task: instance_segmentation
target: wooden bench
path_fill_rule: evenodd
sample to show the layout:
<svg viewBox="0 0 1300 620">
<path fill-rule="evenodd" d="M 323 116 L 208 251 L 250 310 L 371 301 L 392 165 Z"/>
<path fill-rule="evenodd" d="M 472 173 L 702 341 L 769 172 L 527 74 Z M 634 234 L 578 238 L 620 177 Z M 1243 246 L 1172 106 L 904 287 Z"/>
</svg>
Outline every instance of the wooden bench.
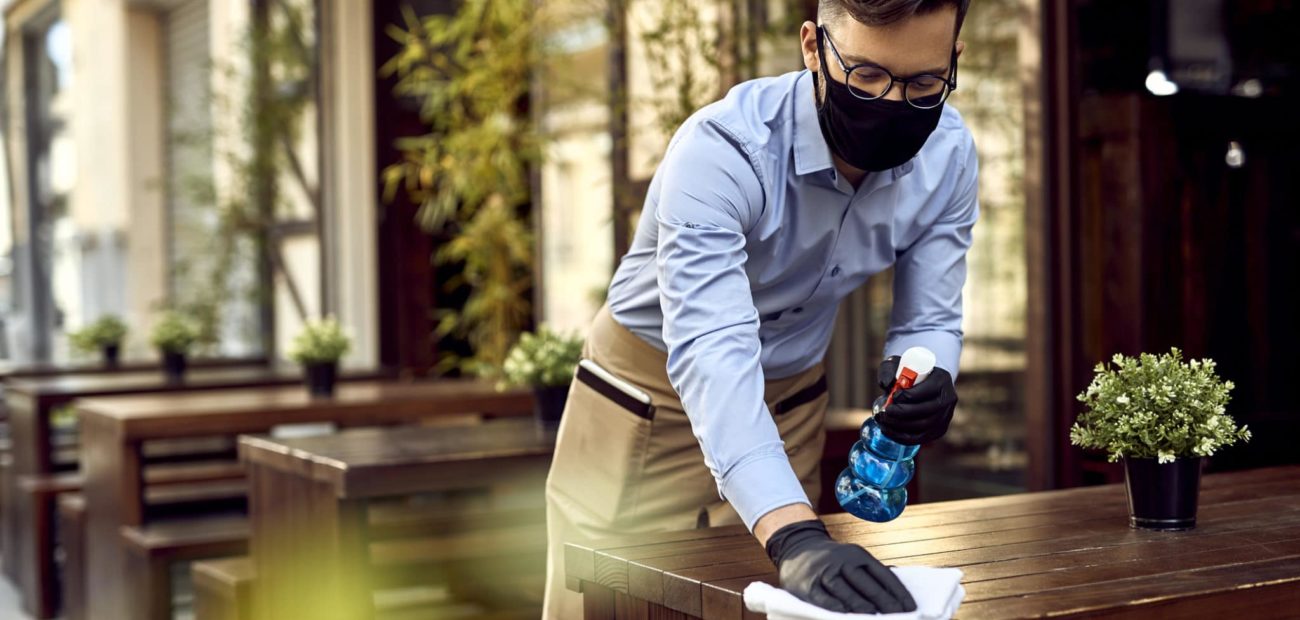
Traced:
<svg viewBox="0 0 1300 620">
<path fill-rule="evenodd" d="M 131 585 L 137 589 L 135 599 L 145 605 L 141 618 L 170 618 L 172 608 L 172 567 L 174 563 L 247 553 L 248 521 L 245 514 L 235 513 L 160 520 L 139 526 L 123 526 L 121 535 L 130 557 L 129 567 L 134 577 Z"/>
<path fill-rule="evenodd" d="M 544 509 L 538 496 L 537 507 L 507 510 L 467 506 L 464 502 L 434 509 L 380 504 L 370 510 L 371 555 L 380 583 L 390 588 L 427 584 L 436 579 L 447 582 L 459 597 L 486 599 L 507 595 L 515 589 L 504 580 L 513 574 L 531 576 L 544 564 Z M 131 572 L 135 576 L 136 600 L 151 601 L 142 618 L 170 617 L 173 587 L 171 567 L 174 563 L 213 558 L 246 552 L 249 525 L 245 514 L 232 514 L 158 520 L 143 526 L 125 526 L 120 533 L 132 556 Z M 220 601 L 215 610 L 238 609 L 240 604 L 229 599 L 238 590 L 223 586 L 206 594 Z M 487 581 L 481 575 L 489 570 L 504 586 L 494 591 L 473 586 Z M 83 594 L 65 591 L 65 595 L 80 599 Z M 197 569 L 191 568 L 199 595 Z"/>
<path fill-rule="evenodd" d="M 194 616 L 196 620 L 252 620 L 252 591 L 256 578 L 256 569 L 248 556 L 238 556 L 198 561 L 192 564 L 191 573 L 194 586 Z M 423 598 L 407 596 L 399 600 L 392 597 L 380 596 L 376 602 L 376 620 L 424 620 L 428 618 L 447 620 L 463 617 L 478 620 L 534 620 L 538 615 L 535 607 L 500 610 L 488 610 L 480 606 L 444 602 L 441 597 L 427 597 Z"/>
<path fill-rule="evenodd" d="M 27 569 L 17 571 L 15 576 L 23 591 L 35 593 L 39 597 L 34 606 L 52 616 L 58 607 L 58 568 L 55 562 L 54 515 L 61 496 L 81 492 L 84 478 L 77 473 L 16 476 L 17 488 L 11 492 L 26 498 L 29 509 L 9 513 L 16 521 L 6 524 L 5 555 Z M 162 516 L 220 509 L 241 508 L 246 504 L 246 485 L 239 462 L 206 459 L 193 462 L 173 462 L 149 466 L 145 471 L 146 497 L 152 515 Z M 75 507 L 80 504 L 83 519 L 85 498 L 81 497 L 70 504 Z"/>
<path fill-rule="evenodd" d="M 255 577 L 255 569 L 251 560 L 247 555 L 197 561 L 192 564 L 191 570 L 194 592 L 194 615 L 197 620 L 251 620 L 251 590 Z"/>
</svg>

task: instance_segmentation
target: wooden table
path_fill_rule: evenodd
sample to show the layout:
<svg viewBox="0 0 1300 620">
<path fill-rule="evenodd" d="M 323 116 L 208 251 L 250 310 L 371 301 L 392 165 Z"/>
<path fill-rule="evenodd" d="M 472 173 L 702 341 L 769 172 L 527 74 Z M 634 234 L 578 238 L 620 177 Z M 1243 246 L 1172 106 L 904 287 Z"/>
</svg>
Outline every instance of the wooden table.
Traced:
<svg viewBox="0 0 1300 620">
<path fill-rule="evenodd" d="M 9 381 L 6 385 L 5 398 L 10 417 L 13 458 L 12 471 L 17 475 L 47 473 L 54 469 L 50 418 L 54 409 L 80 398 L 151 393 L 174 393 L 299 384 L 303 382 L 302 369 L 290 366 L 262 366 L 195 369 L 187 372 L 182 382 L 171 381 L 160 371 L 89 375 L 71 375 Z M 340 374 L 340 382 L 380 379 L 386 376 L 385 372 L 372 369 L 345 369 Z"/>
<path fill-rule="evenodd" d="M 249 546 L 258 578 L 254 590 L 255 618 L 299 618 L 360 620 L 371 617 L 366 515 L 368 502 L 380 497 L 484 487 L 503 482 L 530 481 L 540 489 L 553 452 L 554 432 L 541 431 L 532 419 L 490 421 L 481 425 L 443 428 L 354 430 L 330 436 L 285 440 L 256 437 L 241 437 L 240 451 L 249 473 L 251 489 L 250 505 L 252 532 Z"/>
<path fill-rule="evenodd" d="M 333 399 L 311 398 L 301 386 L 94 398 L 78 401 L 81 424 L 82 458 L 88 516 L 88 547 L 87 598 L 94 605 L 95 617 L 109 620 L 134 618 L 123 582 L 125 557 L 118 535 L 121 527 L 143 523 L 142 446 L 148 440 L 268 432 L 274 425 L 330 421 L 342 427 L 402 424 L 451 414 L 482 413 L 516 416 L 532 414 L 532 392 L 517 390 L 500 393 L 485 383 L 448 380 L 422 383 L 354 382 L 339 385 Z"/>
<path fill-rule="evenodd" d="M 860 521 L 844 513 L 823 517 L 835 539 L 859 544 L 890 565 L 959 566 L 967 594 L 955 617 L 963 620 L 1037 617 L 1072 618 L 1300 618 L 1300 465 L 1211 475 L 1203 479 L 1197 529 L 1184 532 L 1158 532 L 1129 529 L 1124 486 L 1113 485 L 915 505 L 894 521 L 883 525 Z M 752 580 L 778 584 L 774 568 L 759 545 L 741 526 L 735 526 L 628 537 L 588 546 L 566 545 L 566 582 L 583 593 L 586 618 L 688 618 L 723 619 L 762 618 L 744 608 L 742 590 Z"/>
<path fill-rule="evenodd" d="M 91 361 L 81 361 L 59 364 L 48 362 L 36 362 L 16 363 L 8 361 L 0 362 L 0 380 L 37 378 L 76 374 L 81 375 L 131 373 L 162 371 L 162 361 L 156 357 L 145 359 L 125 359 L 114 365 L 108 365 L 99 360 Z M 266 357 L 204 358 L 189 359 L 189 368 L 196 369 L 242 367 L 266 367 L 270 364 Z"/>
</svg>

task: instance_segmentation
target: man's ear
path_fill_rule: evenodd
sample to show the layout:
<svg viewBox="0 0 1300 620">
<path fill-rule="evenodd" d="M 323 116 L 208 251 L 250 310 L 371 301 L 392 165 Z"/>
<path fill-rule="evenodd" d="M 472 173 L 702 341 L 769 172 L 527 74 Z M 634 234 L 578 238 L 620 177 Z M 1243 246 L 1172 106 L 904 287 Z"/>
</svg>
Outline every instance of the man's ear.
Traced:
<svg viewBox="0 0 1300 620">
<path fill-rule="evenodd" d="M 960 57 L 965 48 L 965 41 L 957 40 L 955 45 L 955 49 L 957 57 Z"/>
<path fill-rule="evenodd" d="M 801 46 L 801 51 L 805 65 L 807 69 L 814 72 L 818 71 L 820 66 L 817 54 L 817 34 L 816 25 L 810 21 L 806 21 L 802 24 L 800 32 Z"/>
</svg>

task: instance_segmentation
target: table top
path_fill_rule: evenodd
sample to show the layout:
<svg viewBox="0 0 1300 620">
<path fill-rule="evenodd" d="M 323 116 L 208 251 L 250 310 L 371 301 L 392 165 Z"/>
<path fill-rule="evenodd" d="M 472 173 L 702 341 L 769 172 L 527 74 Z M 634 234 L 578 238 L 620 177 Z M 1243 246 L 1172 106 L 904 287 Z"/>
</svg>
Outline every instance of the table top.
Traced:
<svg viewBox="0 0 1300 620">
<path fill-rule="evenodd" d="M 9 380 L 5 385 L 6 394 L 17 394 L 40 398 L 49 397 L 60 399 L 153 392 L 175 392 L 273 385 L 299 384 L 303 382 L 303 371 L 300 367 L 288 365 L 271 366 L 247 366 L 190 368 L 181 381 L 170 381 L 161 370 L 124 372 L 112 374 L 74 374 Z M 339 381 L 348 381 L 385 378 L 390 373 L 374 369 L 344 369 L 339 372 Z"/>
<path fill-rule="evenodd" d="M 822 517 L 835 539 L 862 545 L 887 564 L 960 567 L 967 593 L 956 619 L 1132 613 L 1139 618 L 1157 608 L 1167 611 L 1183 604 L 1200 605 L 1237 593 L 1255 605 L 1280 591 L 1293 603 L 1300 594 L 1300 465 L 1209 475 L 1203 478 L 1197 529 L 1183 532 L 1159 532 L 1129 528 L 1126 492 L 1122 484 L 914 505 L 892 523 L 866 523 L 844 513 Z M 779 584 L 774 568 L 757 542 L 741 525 L 610 539 L 590 546 L 566 545 L 567 577 L 600 585 L 640 600 L 710 620 L 762 617 L 744 609 L 742 591 L 753 580 Z"/>
<path fill-rule="evenodd" d="M 107 365 L 98 359 L 78 361 L 58 364 L 49 362 L 31 362 L 17 363 L 10 361 L 0 362 L 0 379 L 37 378 L 73 374 L 110 374 L 155 371 L 161 371 L 162 365 L 160 358 L 144 358 L 140 359 L 124 359 L 114 366 Z M 264 357 L 238 357 L 236 358 L 196 358 L 189 361 L 189 365 L 194 368 L 256 367 L 268 367 L 268 360 Z"/>
<path fill-rule="evenodd" d="M 77 401 L 77 409 L 83 423 L 112 425 L 123 438 L 154 438 L 263 431 L 273 424 L 334 421 L 355 426 L 409 422 L 424 415 L 433 416 L 475 413 L 506 415 L 531 414 L 533 399 L 531 391 L 517 389 L 498 392 L 488 381 L 446 379 L 413 382 L 385 381 L 357 381 L 337 384 L 333 398 L 313 397 L 300 385 L 173 393 L 156 393 L 88 398 Z"/>
<path fill-rule="evenodd" d="M 542 429 L 532 418 L 507 418 L 475 424 L 449 426 L 351 429 L 328 435 L 292 438 L 276 438 L 264 436 L 244 436 L 240 438 L 240 455 L 245 463 L 294 473 L 334 485 L 338 496 L 344 498 L 390 495 L 461 486 L 470 477 L 475 485 L 484 485 L 500 464 L 503 472 L 523 462 L 536 461 L 542 474 L 554 448 L 555 432 Z M 467 468 L 472 468 L 472 476 L 466 476 Z"/>
</svg>

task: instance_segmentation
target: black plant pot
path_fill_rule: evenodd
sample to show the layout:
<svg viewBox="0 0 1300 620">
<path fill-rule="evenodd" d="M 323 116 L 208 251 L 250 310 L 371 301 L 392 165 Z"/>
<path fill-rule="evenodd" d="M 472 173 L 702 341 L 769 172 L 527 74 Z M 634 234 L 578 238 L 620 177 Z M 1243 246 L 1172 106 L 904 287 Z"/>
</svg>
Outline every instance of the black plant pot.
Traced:
<svg viewBox="0 0 1300 620">
<path fill-rule="evenodd" d="M 103 362 L 106 367 L 112 368 L 116 368 L 118 365 L 120 357 L 120 345 L 116 344 L 112 344 L 110 345 L 104 345 L 101 349 Z"/>
<path fill-rule="evenodd" d="M 337 362 L 317 362 L 304 364 L 305 381 L 310 395 L 317 397 L 332 397 L 334 393 L 337 374 Z"/>
<path fill-rule="evenodd" d="M 567 400 L 569 384 L 557 386 L 540 386 L 533 389 L 535 397 L 534 413 L 536 421 L 544 428 L 557 428 Z"/>
<path fill-rule="evenodd" d="M 1187 530 L 1195 527 L 1203 458 L 1179 458 L 1170 463 L 1160 464 L 1156 458 L 1134 458 L 1124 457 L 1125 479 L 1130 510 L 1130 527 L 1157 530 Z"/>
<path fill-rule="evenodd" d="M 186 354 L 182 352 L 163 351 L 163 362 L 164 372 L 169 382 L 178 383 L 183 382 L 187 364 L 187 358 Z"/>
</svg>

